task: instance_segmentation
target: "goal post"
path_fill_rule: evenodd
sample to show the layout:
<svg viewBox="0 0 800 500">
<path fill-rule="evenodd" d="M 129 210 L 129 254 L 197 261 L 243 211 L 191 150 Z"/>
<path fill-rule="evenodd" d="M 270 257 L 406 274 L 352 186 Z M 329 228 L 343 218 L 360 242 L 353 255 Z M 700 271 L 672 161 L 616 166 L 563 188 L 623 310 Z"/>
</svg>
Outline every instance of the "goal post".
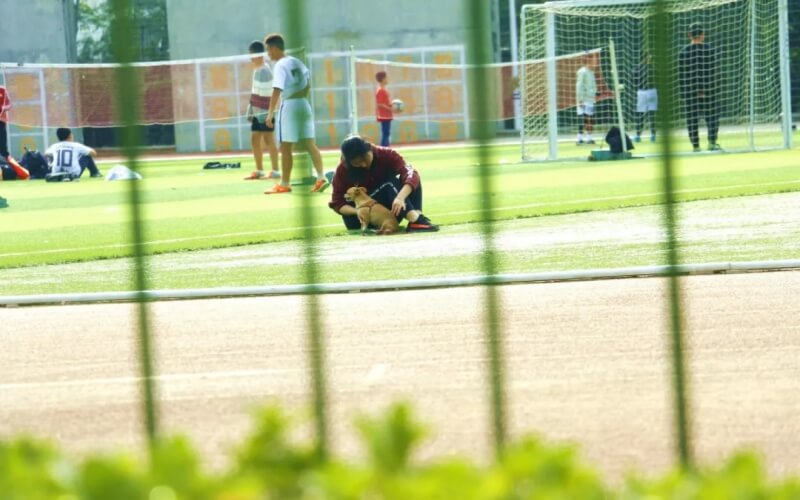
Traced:
<svg viewBox="0 0 800 500">
<path fill-rule="evenodd" d="M 523 160 L 546 160 L 586 157 L 589 149 L 575 145 L 578 123 L 574 68 L 557 62 L 564 55 L 602 49 L 593 69 L 598 81 L 598 94 L 595 105 L 594 126 L 595 139 L 602 139 L 611 125 L 619 125 L 633 137 L 639 131 L 646 142 L 650 139 L 651 115 L 640 111 L 648 107 L 637 105 L 637 75 L 645 55 L 654 53 L 654 8 L 652 0 L 563 0 L 523 6 L 520 45 L 520 61 L 544 60 L 546 64 L 535 66 L 542 74 L 523 73 L 521 77 L 522 111 L 521 147 Z M 727 151 L 750 151 L 791 147 L 787 0 L 669 0 L 666 9 L 670 18 L 672 66 L 669 82 L 679 96 L 678 54 L 689 42 L 689 27 L 696 22 L 703 27 L 705 42 L 713 47 L 716 93 L 714 101 L 720 126 L 718 143 Z M 685 103 L 677 99 L 669 112 L 678 147 L 692 149 L 686 130 Z M 701 118 L 700 141 L 706 146 L 706 124 Z M 619 89 L 610 83 L 614 77 L 619 77 Z M 612 62 L 618 67 L 615 74 Z"/>
</svg>

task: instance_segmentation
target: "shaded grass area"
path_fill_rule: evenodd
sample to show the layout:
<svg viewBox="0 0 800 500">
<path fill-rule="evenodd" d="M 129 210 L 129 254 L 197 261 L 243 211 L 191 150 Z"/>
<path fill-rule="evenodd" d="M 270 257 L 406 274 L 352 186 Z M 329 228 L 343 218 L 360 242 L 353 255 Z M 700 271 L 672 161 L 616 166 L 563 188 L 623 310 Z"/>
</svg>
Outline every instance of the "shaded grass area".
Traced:
<svg viewBox="0 0 800 500">
<path fill-rule="evenodd" d="M 253 160 L 244 160 L 242 170 L 202 171 L 202 159 L 146 162 L 142 167 L 145 228 L 148 252 L 153 254 L 229 247 L 300 239 L 302 231 L 298 210 L 303 196 L 313 196 L 317 236 L 323 237 L 344 234 L 339 217 L 326 207 L 331 193 L 307 195 L 304 187 L 296 188 L 294 194 L 268 197 L 261 194 L 272 182 L 241 180 Z M 0 268 L 101 260 L 131 255 L 124 184 L 86 178 L 79 183 L 51 184 L 36 182 L 3 184 L 3 194 L 12 204 L 0 214 Z M 659 182 L 660 169 L 657 159 L 641 159 L 625 162 L 573 162 L 526 164 L 516 163 L 518 145 L 491 147 L 495 178 L 495 219 L 504 220 L 655 204 L 660 203 Z M 682 201 L 739 196 L 800 190 L 800 177 L 796 164 L 796 150 L 733 155 L 703 154 L 678 158 L 678 198 Z M 425 213 L 442 225 L 468 224 L 478 220 L 480 206 L 472 147 L 407 150 L 404 155 L 422 174 L 425 197 Z M 332 169 L 337 155 L 328 153 L 324 162 Z M 308 168 L 301 163 L 296 169 L 297 175 Z"/>
</svg>

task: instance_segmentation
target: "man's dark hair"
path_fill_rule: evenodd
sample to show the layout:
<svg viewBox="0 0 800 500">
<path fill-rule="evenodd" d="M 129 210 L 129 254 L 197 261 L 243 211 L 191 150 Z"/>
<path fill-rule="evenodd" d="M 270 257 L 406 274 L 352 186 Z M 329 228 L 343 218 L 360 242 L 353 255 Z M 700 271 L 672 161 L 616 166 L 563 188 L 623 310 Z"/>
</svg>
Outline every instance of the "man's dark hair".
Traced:
<svg viewBox="0 0 800 500">
<path fill-rule="evenodd" d="M 387 73 L 384 71 L 380 71 L 376 73 L 375 77 L 377 82 L 381 82 L 387 77 Z"/>
<path fill-rule="evenodd" d="M 266 52 L 265 51 L 264 43 L 258 40 L 255 40 L 250 43 L 249 48 L 249 52 L 254 54 Z"/>
<path fill-rule="evenodd" d="M 689 33 L 692 38 L 697 38 L 705 33 L 702 26 L 700 23 L 692 23 L 689 28 Z"/>
<path fill-rule="evenodd" d="M 358 135 L 350 135 L 344 139 L 341 145 L 341 152 L 345 162 L 349 177 L 354 182 L 358 183 L 365 177 L 367 169 L 352 167 L 350 162 L 354 159 L 361 157 L 371 151 L 371 144 Z"/>
<path fill-rule="evenodd" d="M 285 44 L 284 39 L 282 35 L 277 33 L 273 33 L 267 35 L 264 40 L 264 44 L 267 46 L 277 47 L 281 51 L 285 50 Z"/>
<path fill-rule="evenodd" d="M 56 132 L 56 135 L 59 141 L 66 141 L 69 137 L 71 134 L 71 130 L 68 128 L 58 128 Z"/>
</svg>

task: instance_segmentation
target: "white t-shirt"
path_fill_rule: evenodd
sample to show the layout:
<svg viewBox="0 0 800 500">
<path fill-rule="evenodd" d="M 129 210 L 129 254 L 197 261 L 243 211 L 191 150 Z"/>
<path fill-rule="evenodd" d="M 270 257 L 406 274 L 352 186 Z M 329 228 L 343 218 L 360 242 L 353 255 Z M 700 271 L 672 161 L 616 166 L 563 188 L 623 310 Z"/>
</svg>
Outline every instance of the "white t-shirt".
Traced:
<svg viewBox="0 0 800 500">
<path fill-rule="evenodd" d="M 277 61 L 273 69 L 274 77 L 272 87 L 282 90 L 282 95 L 284 99 L 288 98 L 294 94 L 306 88 L 309 82 L 309 71 L 305 65 L 299 60 L 291 56 L 285 56 Z"/>
<path fill-rule="evenodd" d="M 80 172 L 79 157 L 91 154 L 91 149 L 84 145 L 79 143 L 66 141 L 53 144 L 45 151 L 45 155 L 52 158 L 53 173 L 64 172 Z"/>
<path fill-rule="evenodd" d="M 594 104 L 596 99 L 597 91 L 596 81 L 594 72 L 585 65 L 578 70 L 576 77 L 576 100 L 578 106 L 586 104 Z"/>
</svg>

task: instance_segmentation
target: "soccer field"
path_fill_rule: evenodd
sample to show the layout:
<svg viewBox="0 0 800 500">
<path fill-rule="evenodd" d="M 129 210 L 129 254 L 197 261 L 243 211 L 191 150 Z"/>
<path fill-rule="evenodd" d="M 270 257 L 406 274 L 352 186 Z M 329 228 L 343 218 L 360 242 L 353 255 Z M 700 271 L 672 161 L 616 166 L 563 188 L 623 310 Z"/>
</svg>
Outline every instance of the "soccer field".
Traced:
<svg viewBox="0 0 800 500">
<path fill-rule="evenodd" d="M 292 195 L 267 197 L 262 193 L 272 182 L 241 180 L 253 165 L 251 158 L 237 158 L 244 163 L 241 170 L 202 171 L 203 158 L 192 159 L 143 161 L 138 168 L 145 178 L 140 184 L 143 196 L 147 251 L 152 254 L 174 253 L 175 261 L 198 259 L 191 251 L 235 247 L 238 259 L 248 260 L 248 245 L 285 242 L 302 238 L 299 209 L 303 196 L 312 196 L 315 228 L 324 251 L 326 244 L 340 252 L 401 245 L 412 251 L 434 235 L 395 236 L 388 242 L 381 238 L 342 245 L 338 237 L 357 238 L 346 233 L 339 217 L 326 206 L 331 193 L 307 195 L 301 185 Z M 124 258 L 130 255 L 127 183 L 85 178 L 78 183 L 49 184 L 42 182 L 3 183 L 1 194 L 10 200 L 11 207 L 0 212 L 0 267 L 9 285 L 3 293 L 37 293 L 37 275 L 61 273 L 66 267 L 40 266 Z M 647 158 L 623 162 L 592 162 L 518 163 L 518 145 L 496 145 L 491 148 L 493 171 L 493 212 L 501 228 L 529 227 L 534 234 L 538 226 L 518 219 L 654 205 L 662 202 L 659 159 Z M 796 164 L 797 150 L 742 154 L 701 154 L 676 157 L 676 184 L 679 201 L 703 200 L 800 191 L 800 178 Z M 477 235 L 481 207 L 474 147 L 458 147 L 407 149 L 402 153 L 422 174 L 425 197 L 424 212 L 443 227 L 437 238 L 449 235 Z M 234 272 L 216 272 L 201 280 L 189 269 L 157 281 L 160 288 L 297 282 L 299 277 L 282 275 L 277 265 L 274 272 L 244 280 Z M 60 291 L 99 291 L 127 287 L 127 276 L 104 277 L 92 285 L 93 266 L 85 266 L 54 288 Z M 429 271 L 459 274 L 477 273 L 475 259 L 456 251 L 432 260 Z M 547 268 L 560 269 L 592 265 L 553 255 Z M 293 258 L 301 254 L 298 246 L 274 246 Z M 325 168 L 334 168 L 336 153 L 325 154 Z M 324 281 L 347 280 L 343 275 L 322 276 Z M 527 271 L 525 261 L 511 266 L 515 271 Z M 94 267 L 99 274 L 108 271 L 108 262 Z M 513 259 L 518 250 L 508 250 L 506 256 Z M 372 269 L 380 269 L 380 262 L 373 258 Z M 614 265 L 625 266 L 624 254 Z M 358 261 L 358 257 L 350 254 L 343 260 Z M 400 277 L 382 274 L 372 279 Z M 50 284 L 38 293 L 54 291 Z M 369 279 L 372 273 L 368 269 L 361 278 Z M 766 251 L 766 256 L 783 257 Z M 638 251 L 635 244 L 630 255 Z"/>
</svg>

